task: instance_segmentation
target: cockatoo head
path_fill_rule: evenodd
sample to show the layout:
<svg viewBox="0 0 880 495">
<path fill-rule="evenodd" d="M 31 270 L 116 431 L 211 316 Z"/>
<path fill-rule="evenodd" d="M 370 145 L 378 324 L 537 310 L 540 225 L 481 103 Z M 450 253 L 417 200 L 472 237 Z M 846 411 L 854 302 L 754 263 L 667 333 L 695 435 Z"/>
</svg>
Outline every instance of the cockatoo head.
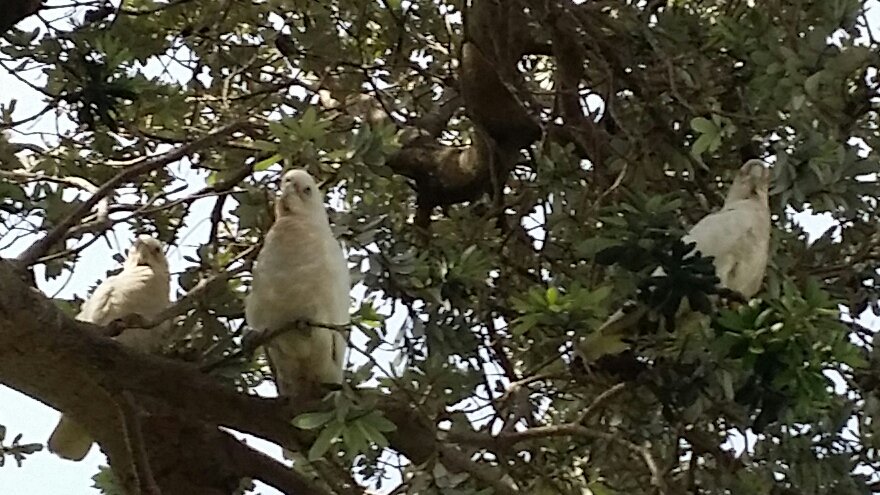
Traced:
<svg viewBox="0 0 880 495">
<path fill-rule="evenodd" d="M 165 273 L 169 271 L 168 261 L 164 254 L 161 242 L 154 238 L 146 235 L 140 235 L 135 240 L 129 251 L 124 265 L 133 267 L 138 266 L 149 266 L 156 272 L 161 272 Z"/>
<path fill-rule="evenodd" d="M 295 169 L 287 172 L 282 176 L 280 187 L 280 196 L 276 202 L 275 213 L 278 218 L 286 216 L 301 215 L 326 214 L 324 209 L 323 200 L 314 178 L 307 171 L 300 169 Z"/>
<path fill-rule="evenodd" d="M 768 197 L 768 192 L 770 180 L 770 170 L 762 160 L 752 159 L 743 164 L 736 176 L 728 192 L 726 203 L 739 200 L 756 198 L 766 202 Z"/>
</svg>

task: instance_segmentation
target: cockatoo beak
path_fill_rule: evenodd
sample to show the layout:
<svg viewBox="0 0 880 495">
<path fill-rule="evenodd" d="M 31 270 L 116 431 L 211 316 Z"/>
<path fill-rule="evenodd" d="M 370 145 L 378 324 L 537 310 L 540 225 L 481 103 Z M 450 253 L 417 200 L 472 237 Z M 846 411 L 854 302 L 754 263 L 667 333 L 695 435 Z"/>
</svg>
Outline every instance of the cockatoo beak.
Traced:
<svg viewBox="0 0 880 495">
<path fill-rule="evenodd" d="M 766 163 L 764 161 L 757 159 L 751 159 L 742 165 L 739 172 L 739 176 L 745 179 L 749 187 L 752 194 L 757 193 L 762 186 L 768 182 L 770 173 Z"/>
<path fill-rule="evenodd" d="M 309 184 L 297 183 L 292 184 L 296 195 L 304 201 L 308 201 L 311 197 L 311 196 L 315 191 L 315 187 Z"/>
<path fill-rule="evenodd" d="M 138 261 L 137 266 L 151 266 L 148 260 L 149 255 L 147 252 L 148 248 L 146 244 L 139 238 L 135 242 L 133 248 L 138 255 Z"/>
<path fill-rule="evenodd" d="M 301 195 L 301 186 L 297 183 L 291 181 L 281 186 L 279 193 L 279 199 L 283 199 L 284 197 L 299 196 Z"/>
</svg>

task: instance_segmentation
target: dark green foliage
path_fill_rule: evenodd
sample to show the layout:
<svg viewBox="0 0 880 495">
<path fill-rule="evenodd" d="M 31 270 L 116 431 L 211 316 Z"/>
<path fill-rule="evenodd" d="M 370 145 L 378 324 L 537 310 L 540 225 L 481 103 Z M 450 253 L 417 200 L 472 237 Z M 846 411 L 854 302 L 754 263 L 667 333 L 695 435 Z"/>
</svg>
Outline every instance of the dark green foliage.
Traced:
<svg viewBox="0 0 880 495">
<path fill-rule="evenodd" d="M 262 356 L 241 355 L 243 307 L 255 245 L 271 226 L 275 184 L 282 167 L 306 167 L 329 193 L 334 230 L 347 245 L 359 299 L 351 310 L 356 331 L 353 369 L 334 412 L 300 416 L 292 426 L 316 433 L 299 467 L 329 460 L 386 489 L 402 470 L 410 494 L 489 494 L 489 480 L 436 457 L 398 469 L 382 453 L 394 430 L 359 389 L 373 389 L 413 407 L 411 415 L 434 429 L 423 444 L 439 441 L 527 494 L 671 494 L 860 494 L 878 490 L 876 479 L 858 474 L 879 470 L 880 360 L 872 359 L 872 332 L 840 320 L 880 306 L 878 181 L 877 42 L 861 35 L 865 2 L 846 0 L 749 2 L 743 1 L 596 2 L 311 0 L 244 2 L 126 0 L 121 8 L 64 8 L 50 30 L 11 30 L 0 44 L 4 64 L 35 86 L 25 98 L 47 105 L 41 140 L 28 137 L 31 114 L 13 101 L 0 107 L 0 209 L 2 245 L 24 232 L 43 235 L 92 193 L 77 178 L 99 187 L 137 159 L 188 144 L 232 122 L 246 123 L 239 132 L 187 154 L 188 158 L 131 179 L 108 198 L 112 221 L 175 245 L 199 245 L 194 255 L 178 263 L 177 297 L 212 280 L 179 318 L 169 355 L 190 361 L 220 363 L 211 373 L 245 391 L 270 376 Z M 717 289 L 710 262 L 681 240 L 688 228 L 721 205 L 734 170 L 755 156 L 773 160 L 771 263 L 759 298 L 746 302 Z M 104 235 L 94 210 L 71 237 L 45 260 L 47 279 L 75 272 L 93 282 L 105 274 L 79 272 L 93 233 Z M 651 310 L 631 335 L 597 336 L 596 328 L 630 299 Z M 791 215 L 809 208 L 836 225 L 813 243 Z M 462 58 L 467 37 L 491 63 L 490 78 L 469 77 Z M 601 361 L 586 373 L 571 363 L 573 342 L 590 337 Z M 480 102 L 519 102 L 530 119 L 521 134 L 508 109 L 479 107 Z M 38 147 L 25 167 L 14 154 L 25 141 Z M 201 221 L 210 226 L 211 238 L 186 236 Z M 107 471 L 95 483 L 105 493 L 115 493 Z M 739 447 L 748 430 L 747 450 L 732 455 L 728 438 Z M 497 75 L 505 84 L 480 94 L 480 89 Z M 674 318 L 683 301 L 691 317 Z"/>
</svg>

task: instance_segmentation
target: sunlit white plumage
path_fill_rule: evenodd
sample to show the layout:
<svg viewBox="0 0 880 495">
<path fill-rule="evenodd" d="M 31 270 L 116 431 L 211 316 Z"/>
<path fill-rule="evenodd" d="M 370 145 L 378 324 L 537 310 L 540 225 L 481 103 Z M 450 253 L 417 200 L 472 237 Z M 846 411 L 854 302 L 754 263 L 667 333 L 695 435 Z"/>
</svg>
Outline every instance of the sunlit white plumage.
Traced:
<svg viewBox="0 0 880 495">
<path fill-rule="evenodd" d="M 117 320 L 123 320 L 137 316 L 144 321 L 149 321 L 157 317 L 169 304 L 170 277 L 168 263 L 159 241 L 149 236 L 142 235 L 137 238 L 129 251 L 121 272 L 103 281 L 83 305 L 76 319 L 102 326 L 106 326 Z M 63 458 L 78 461 L 85 457 L 91 447 L 92 439 L 84 429 L 68 417 L 63 415 L 48 441 L 49 450 Z M 148 329 L 136 328 L 124 329 L 115 339 L 121 343 L 144 352 L 155 352 L 166 338 L 170 324 L 166 322 Z"/>
<path fill-rule="evenodd" d="M 312 176 L 305 170 L 289 170 L 282 178 L 279 197 L 276 203 L 276 220 L 267 235 L 255 265 L 251 290 L 246 301 L 245 313 L 248 325 L 256 332 L 273 331 L 299 321 L 336 325 L 346 324 L 349 320 L 349 301 L 350 279 L 346 260 L 340 245 L 332 233 L 322 197 Z M 325 384 L 337 384 L 342 382 L 346 339 L 341 332 L 319 327 L 286 331 L 273 339 L 265 346 L 280 395 L 294 397 L 299 400 L 320 398 Z"/>
</svg>

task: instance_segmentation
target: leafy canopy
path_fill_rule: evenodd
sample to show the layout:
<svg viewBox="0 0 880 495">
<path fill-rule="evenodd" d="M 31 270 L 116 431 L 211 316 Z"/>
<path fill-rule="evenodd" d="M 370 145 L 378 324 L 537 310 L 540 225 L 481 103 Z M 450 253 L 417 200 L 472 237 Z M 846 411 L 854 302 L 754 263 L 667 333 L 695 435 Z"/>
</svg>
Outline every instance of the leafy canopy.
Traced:
<svg viewBox="0 0 880 495">
<path fill-rule="evenodd" d="M 126 0 L 119 6 L 86 1 L 52 5 L 5 33 L 0 64 L 33 91 L 6 99 L 0 110 L 5 137 L 0 142 L 2 241 L 53 230 L 109 180 L 112 191 L 64 229 L 58 241 L 25 261 L 44 266 L 47 280 L 65 276 L 90 254 L 87 246 L 118 228 L 150 233 L 174 247 L 197 222 L 210 221 L 210 235 L 179 270 L 177 297 L 212 279 L 180 313 L 170 356 L 196 362 L 226 361 L 213 371 L 217 378 L 250 390 L 268 377 L 260 356 L 233 360 L 242 332 L 242 305 L 255 245 L 270 227 L 273 188 L 283 166 L 305 167 L 325 183 L 336 232 L 347 245 L 356 280 L 350 381 L 332 409 L 299 414 L 290 426 L 316 434 L 294 469 L 315 474 L 329 490 L 341 490 L 321 460 L 352 471 L 358 480 L 387 489 L 402 481 L 389 451 L 406 451 L 389 436 L 399 428 L 356 388 L 374 389 L 411 407 L 409 415 L 430 427 L 421 442 L 442 452 L 402 467 L 408 493 L 755 493 L 867 493 L 877 481 L 877 365 L 869 330 L 847 321 L 877 306 L 878 215 L 877 44 L 866 25 L 865 3 L 858 0 L 637 2 L 381 0 L 286 1 Z M 695 222 L 721 204 L 733 170 L 752 156 L 773 162 L 771 262 L 763 291 L 749 304 L 711 306 L 711 282 L 684 294 L 712 317 L 682 328 L 648 329 L 622 342 L 596 342 L 595 355 L 624 357 L 586 372 L 571 361 L 572 342 L 589 335 L 642 286 L 654 267 L 684 254 L 673 244 Z M 810 207 L 836 224 L 812 243 L 792 216 Z M 117 180 L 140 158 L 184 152 Z M 0 451 L 18 457 L 31 451 L 16 441 Z M 97 483 L 112 494 L 112 478 L 102 474 Z M 58 305 L 72 315 L 77 305 L 59 299 Z M 205 184 L 184 191 L 187 180 Z"/>
</svg>

